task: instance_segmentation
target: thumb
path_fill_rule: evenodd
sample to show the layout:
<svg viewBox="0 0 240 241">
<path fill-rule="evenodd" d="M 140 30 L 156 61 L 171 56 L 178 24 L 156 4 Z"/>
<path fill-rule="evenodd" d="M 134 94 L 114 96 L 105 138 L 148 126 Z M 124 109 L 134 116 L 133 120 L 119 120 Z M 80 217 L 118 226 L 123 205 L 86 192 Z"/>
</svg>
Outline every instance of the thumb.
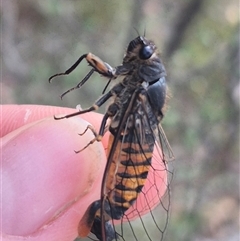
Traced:
<svg viewBox="0 0 240 241">
<path fill-rule="evenodd" d="M 78 117 L 57 121 L 52 118 L 48 118 L 27 124 L 9 133 L 2 138 L 2 144 L 1 148 L 2 156 L 2 206 L 2 230 L 4 240 L 73 240 L 77 235 L 77 229 L 78 223 L 89 204 L 93 201 L 99 198 L 99 193 L 101 181 L 105 163 L 105 153 L 102 145 L 96 142 L 83 151 L 77 154 L 73 151 L 83 148 L 94 137 L 90 130 L 82 136 L 77 135 L 85 130 L 88 123 Z"/>
</svg>

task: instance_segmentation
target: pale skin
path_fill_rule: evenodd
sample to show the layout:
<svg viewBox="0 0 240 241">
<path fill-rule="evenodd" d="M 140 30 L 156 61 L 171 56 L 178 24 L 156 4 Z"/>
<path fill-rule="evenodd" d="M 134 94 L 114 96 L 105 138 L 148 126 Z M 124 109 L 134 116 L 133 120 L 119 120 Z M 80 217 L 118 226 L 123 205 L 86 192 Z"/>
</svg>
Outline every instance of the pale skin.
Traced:
<svg viewBox="0 0 240 241">
<path fill-rule="evenodd" d="M 72 240 L 77 237 L 77 229 L 78 223 L 89 203 L 99 198 L 101 177 L 106 159 L 103 144 L 108 141 L 105 137 L 102 143 L 95 143 L 81 153 L 75 154 L 74 150 L 80 149 L 82 145 L 93 138 L 92 132 L 87 132 L 85 136 L 80 137 L 77 133 L 83 131 L 87 124 L 85 121 L 78 117 L 57 121 L 53 119 L 53 115 L 71 113 L 77 110 L 72 109 L 44 106 L 19 106 L 3 106 L 2 111 L 1 131 L 2 137 L 1 155 L 2 179 L 3 188 L 2 199 L 2 240 Z M 101 121 L 101 115 L 93 113 L 84 115 L 84 118 L 92 123 L 98 128 Z"/>
<path fill-rule="evenodd" d="M 81 152 L 77 154 L 73 151 L 78 151 L 94 138 L 93 134 L 89 129 L 83 136 L 78 135 L 83 133 L 89 123 L 86 123 L 83 119 L 91 123 L 98 132 L 102 118 L 102 114 L 90 113 L 72 118 L 60 120 L 54 120 L 53 115 L 68 114 L 75 112 L 77 110 L 65 108 L 46 106 L 16 105 L 2 105 L 1 130 L 1 181 L 2 185 L 1 206 L 1 212 L 2 228 L 0 236 L 3 241 L 17 241 L 26 240 L 31 241 L 52 240 L 50 241 L 68 240 L 72 241 L 78 236 L 77 231 L 78 224 L 85 211 L 90 203 L 99 199 L 101 182 L 102 177 L 106 160 L 105 152 L 108 140 L 108 133 L 105 134 L 101 142 L 96 142 Z"/>
</svg>

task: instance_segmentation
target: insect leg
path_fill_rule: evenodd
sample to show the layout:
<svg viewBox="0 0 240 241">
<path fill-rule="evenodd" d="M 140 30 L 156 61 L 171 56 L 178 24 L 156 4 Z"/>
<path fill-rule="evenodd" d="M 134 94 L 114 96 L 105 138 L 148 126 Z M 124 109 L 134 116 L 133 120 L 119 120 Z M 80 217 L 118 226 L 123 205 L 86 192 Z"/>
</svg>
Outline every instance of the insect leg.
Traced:
<svg viewBox="0 0 240 241">
<path fill-rule="evenodd" d="M 94 128 L 90 125 L 88 125 L 84 132 L 79 135 L 83 135 L 89 128 L 91 130 L 95 137 L 95 138 L 90 141 L 85 147 L 78 151 L 74 151 L 77 153 L 81 152 L 82 151 L 88 147 L 88 146 L 92 144 L 96 141 L 101 141 L 103 136 L 106 131 L 105 127 L 106 125 L 107 119 L 109 118 L 109 114 L 107 113 L 106 113 L 103 118 L 102 122 L 101 123 L 100 129 L 98 135 L 96 132 Z"/>
<path fill-rule="evenodd" d="M 91 69 L 89 73 L 82 79 L 84 80 L 80 80 L 82 81 L 78 83 L 75 87 L 71 88 L 63 93 L 60 97 L 61 97 L 62 100 L 63 96 L 70 92 L 74 90 L 82 87 L 85 82 L 89 79 L 94 72 L 96 70 L 92 69 Z"/>
<path fill-rule="evenodd" d="M 104 95 L 99 99 L 90 107 L 84 110 L 79 111 L 62 117 L 58 117 L 54 116 L 54 119 L 58 120 L 66 118 L 68 118 L 79 115 L 90 112 L 96 110 L 102 105 L 111 97 L 112 97 L 113 94 L 110 90 L 108 93 Z"/>
<path fill-rule="evenodd" d="M 89 128 L 90 129 L 96 138 L 97 134 L 97 133 L 95 129 L 90 125 L 88 125 L 86 129 L 85 129 L 83 133 L 82 133 L 78 135 L 83 136 L 86 132 Z"/>
<path fill-rule="evenodd" d="M 102 92 L 102 94 L 104 94 L 112 79 L 111 77 L 108 82 L 104 88 Z"/>
<path fill-rule="evenodd" d="M 69 69 L 68 68 L 65 72 L 56 74 L 52 76 L 48 79 L 50 83 L 52 79 L 58 76 L 67 75 L 71 73 L 81 62 L 84 58 L 86 59 L 90 66 L 92 66 L 95 71 L 101 74 L 106 77 L 110 78 L 114 77 L 115 71 L 115 69 L 113 68 L 107 63 L 103 61 L 98 57 L 91 53 L 90 53 L 82 55 Z"/>
<path fill-rule="evenodd" d="M 49 78 L 49 82 L 51 82 L 52 79 L 58 76 L 65 75 L 67 75 L 71 73 L 80 63 L 83 59 L 87 57 L 88 54 L 85 54 L 81 56 L 69 69 L 62 73 L 59 73 L 54 75 Z"/>
<path fill-rule="evenodd" d="M 53 78 L 57 77 L 58 76 L 67 75 L 71 73 L 81 62 L 84 58 L 85 58 L 89 65 L 93 67 L 90 71 L 78 85 L 68 90 L 61 95 L 61 100 L 63 97 L 63 96 L 75 89 L 81 88 L 81 87 L 90 77 L 93 73 L 95 71 L 104 76 L 108 78 L 109 78 L 109 80 L 106 86 L 103 91 L 103 94 L 113 78 L 116 78 L 115 74 L 116 70 L 117 69 L 113 68 L 107 63 L 103 61 L 98 57 L 91 53 L 90 53 L 82 55 L 69 69 L 68 68 L 65 72 L 56 74 L 52 76 L 49 78 L 49 82 L 51 82 Z"/>
</svg>

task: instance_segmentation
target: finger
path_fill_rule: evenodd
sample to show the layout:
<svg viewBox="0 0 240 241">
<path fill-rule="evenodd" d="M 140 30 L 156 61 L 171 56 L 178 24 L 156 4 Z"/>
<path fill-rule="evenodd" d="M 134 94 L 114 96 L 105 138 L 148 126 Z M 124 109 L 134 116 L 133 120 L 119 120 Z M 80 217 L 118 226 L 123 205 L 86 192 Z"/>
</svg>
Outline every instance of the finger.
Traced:
<svg viewBox="0 0 240 241">
<path fill-rule="evenodd" d="M 33 105 L 2 105 L 1 108 L 2 115 L 1 117 L 0 134 L 0 138 L 12 131 L 22 126 L 27 124 L 47 117 L 51 117 L 55 115 L 65 115 L 76 112 L 77 110 L 72 108 L 68 108 L 55 106 Z M 87 121 L 93 126 L 97 132 L 99 130 L 102 118 L 102 114 L 100 114 L 93 112 L 84 114 L 77 116 Z M 106 133 L 103 138 L 101 142 L 103 143 L 105 150 L 107 147 L 108 137 L 108 133 Z"/>
<path fill-rule="evenodd" d="M 2 181 L 3 179 L 2 211 L 3 229 L 4 237 L 8 240 L 11 234 L 13 240 L 73 240 L 77 235 L 77 228 L 79 220 L 90 203 L 95 200 L 99 199 L 99 193 L 104 165 L 105 154 L 102 146 L 98 143 L 94 143 L 81 153 L 77 154 L 73 151 L 80 149 L 93 138 L 93 133 L 87 132 L 82 138 L 78 134 L 86 128 L 87 124 L 80 120 L 80 118 L 72 118 L 65 120 L 57 121 L 51 118 L 31 123 L 15 130 L 7 135 L 1 140 L 3 144 L 1 148 L 2 158 Z"/>
</svg>

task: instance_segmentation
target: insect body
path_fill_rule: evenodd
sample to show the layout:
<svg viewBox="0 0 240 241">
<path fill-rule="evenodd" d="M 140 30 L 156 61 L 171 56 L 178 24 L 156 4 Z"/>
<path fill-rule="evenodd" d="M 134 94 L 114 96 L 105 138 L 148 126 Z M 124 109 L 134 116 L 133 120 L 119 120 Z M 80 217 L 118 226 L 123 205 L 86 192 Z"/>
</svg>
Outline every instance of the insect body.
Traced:
<svg viewBox="0 0 240 241">
<path fill-rule="evenodd" d="M 107 163 L 103 178 L 100 199 L 91 204 L 80 222 L 78 231 L 80 237 L 84 237 L 88 235 L 90 231 L 95 234 L 98 239 L 102 241 L 123 240 L 131 240 L 124 236 L 122 227 L 119 232 L 115 228 L 114 220 L 128 219 L 127 213 L 136 203 L 138 196 L 156 187 L 154 175 L 163 175 L 167 173 L 166 158 L 163 152 L 163 145 L 168 146 L 166 138 L 160 124 L 163 117 L 163 111 L 166 100 L 166 73 L 154 43 L 141 36 L 139 36 L 129 43 L 122 65 L 118 66 L 114 68 L 91 53 L 81 56 L 77 62 L 69 69 L 64 73 L 54 75 L 49 80 L 60 75 L 66 75 L 73 71 L 84 57 L 92 68 L 83 80 L 75 87 L 65 92 L 62 96 L 74 89 L 80 88 L 89 78 L 95 71 L 111 80 L 124 75 L 122 82 L 118 83 L 99 99 L 90 108 L 56 119 L 67 118 L 95 110 L 112 97 L 113 102 L 109 106 L 103 118 L 99 132 L 94 141 L 99 141 L 104 134 L 106 127 L 107 120 L 110 119 L 108 129 L 110 133 Z M 158 169 L 151 164 L 155 146 L 157 149 L 161 160 L 161 168 Z M 150 181 L 152 184 L 148 190 L 144 190 L 146 181 L 149 181 L 149 172 L 151 169 L 153 173 L 153 177 Z M 162 235 L 166 227 L 166 223 L 163 228 L 158 227 L 157 221 L 153 219 L 156 226 L 160 233 L 157 240 L 162 240 Z M 130 224 L 130 229 L 133 234 L 133 240 L 140 240 Z M 156 240 L 148 235 L 143 240 Z M 168 217 L 168 204 L 164 209 Z M 136 206 L 136 213 L 140 212 Z M 164 180 L 164 184 L 168 187 Z"/>
</svg>

